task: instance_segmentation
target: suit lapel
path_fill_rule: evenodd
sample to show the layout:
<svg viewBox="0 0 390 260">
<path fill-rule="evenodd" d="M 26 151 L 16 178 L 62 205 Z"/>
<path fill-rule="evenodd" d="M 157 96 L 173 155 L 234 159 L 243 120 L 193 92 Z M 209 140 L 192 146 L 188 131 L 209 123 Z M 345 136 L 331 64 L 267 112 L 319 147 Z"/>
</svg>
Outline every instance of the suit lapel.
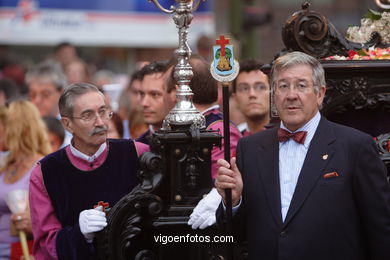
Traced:
<svg viewBox="0 0 390 260">
<path fill-rule="evenodd" d="M 333 148 L 330 144 L 335 140 L 334 134 L 329 121 L 321 117 L 321 120 L 311 142 L 301 171 L 299 177 L 289 208 L 284 224 L 285 227 L 298 211 L 314 187 L 320 176 L 324 168 L 331 159 L 335 150 Z M 323 159 L 323 155 L 328 155 L 326 159 Z"/>
<path fill-rule="evenodd" d="M 279 143 L 277 139 L 277 127 L 272 129 L 271 135 L 263 144 L 259 149 L 257 164 L 260 175 L 269 205 L 270 208 L 274 216 L 275 220 L 278 225 L 281 225 L 282 222 L 281 211 L 280 186 L 279 181 Z"/>
</svg>

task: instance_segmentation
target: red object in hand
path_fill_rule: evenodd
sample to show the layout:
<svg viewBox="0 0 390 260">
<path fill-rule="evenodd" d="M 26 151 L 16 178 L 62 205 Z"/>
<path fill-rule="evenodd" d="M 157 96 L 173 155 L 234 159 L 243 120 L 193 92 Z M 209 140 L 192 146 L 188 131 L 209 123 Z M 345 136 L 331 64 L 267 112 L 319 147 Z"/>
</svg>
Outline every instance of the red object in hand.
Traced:
<svg viewBox="0 0 390 260">
<path fill-rule="evenodd" d="M 107 202 L 101 201 L 100 200 L 96 206 L 95 204 L 93 208 L 95 208 L 99 206 L 102 206 L 102 211 L 104 212 L 106 208 L 110 207 L 109 206 L 109 203 Z"/>
</svg>

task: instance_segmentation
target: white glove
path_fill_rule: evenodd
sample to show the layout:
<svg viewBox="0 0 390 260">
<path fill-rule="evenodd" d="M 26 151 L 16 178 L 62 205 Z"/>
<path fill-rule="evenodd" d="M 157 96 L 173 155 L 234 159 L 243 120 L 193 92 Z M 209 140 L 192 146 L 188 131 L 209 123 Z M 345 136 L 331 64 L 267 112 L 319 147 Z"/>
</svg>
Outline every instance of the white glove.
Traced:
<svg viewBox="0 0 390 260">
<path fill-rule="evenodd" d="M 194 208 L 193 212 L 190 216 L 188 223 L 189 226 L 190 224 L 193 230 L 198 228 L 203 229 L 212 225 L 216 222 L 216 218 L 215 214 L 218 207 L 221 202 L 222 198 L 214 187 L 203 199 L 199 201 L 198 205 Z"/>
<path fill-rule="evenodd" d="M 94 232 L 97 232 L 101 230 L 105 227 L 107 226 L 106 214 L 102 211 L 102 206 L 99 206 L 94 209 L 90 209 L 82 211 L 79 216 L 79 224 L 81 232 L 84 236 L 89 244 L 90 243 L 92 242 L 94 237 Z"/>
</svg>

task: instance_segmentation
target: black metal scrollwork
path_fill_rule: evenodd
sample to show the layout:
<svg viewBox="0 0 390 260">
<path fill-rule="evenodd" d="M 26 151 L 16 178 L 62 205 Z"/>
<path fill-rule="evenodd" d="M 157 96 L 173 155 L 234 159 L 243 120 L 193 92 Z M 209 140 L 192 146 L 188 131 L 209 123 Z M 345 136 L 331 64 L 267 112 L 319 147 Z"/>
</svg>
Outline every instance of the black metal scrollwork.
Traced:
<svg viewBox="0 0 390 260">
<path fill-rule="evenodd" d="M 351 108 L 356 110 L 366 108 L 373 108 L 377 107 L 381 100 L 381 95 L 373 95 L 373 91 L 369 87 L 368 81 L 367 77 L 354 77 L 340 80 L 328 79 L 327 82 L 327 97 L 324 101 L 324 112 L 328 114 L 327 110 L 331 109 L 334 111 L 335 107 L 340 112 L 344 111 Z M 347 104 L 350 108 L 346 108 Z"/>
<path fill-rule="evenodd" d="M 390 83 L 387 75 L 390 68 L 390 62 L 386 61 L 322 61 L 326 76 L 327 90 L 323 105 L 322 113 L 327 116 L 337 113 L 341 114 L 347 111 L 368 109 L 373 110 L 390 111 Z"/>
<path fill-rule="evenodd" d="M 160 244 L 153 240 L 157 236 L 173 230 L 178 233 L 189 232 L 187 222 L 192 209 L 202 196 L 210 190 L 211 182 L 210 164 L 212 144 L 220 144 L 221 137 L 212 131 L 200 130 L 193 127 L 186 130 L 163 130 L 155 132 L 150 142 L 150 152 L 144 153 L 139 160 L 141 170 L 138 174 L 141 183 L 111 208 L 107 215 L 108 226 L 97 235 L 97 241 L 98 258 L 110 260 L 141 259 L 161 259 L 162 255 L 166 257 L 170 254 L 165 251 L 169 247 L 160 248 Z M 180 255 L 188 255 L 188 250 L 182 248 L 178 254 L 169 259 L 179 259 Z"/>
<path fill-rule="evenodd" d="M 353 42 L 348 40 L 341 34 L 337 30 L 332 23 L 329 22 L 322 14 L 309 10 L 310 4 L 306 2 L 302 6 L 302 10 L 295 13 L 287 19 L 282 30 L 282 39 L 288 51 L 301 51 L 318 58 L 322 58 L 334 55 L 339 55 L 348 56 L 348 50 L 359 50 L 363 48 L 366 49 L 372 46 L 379 44 L 381 40 L 379 33 L 375 33 L 371 36 L 371 40 L 364 44 Z"/>
<path fill-rule="evenodd" d="M 156 189 L 161 182 L 163 175 L 163 166 L 162 168 L 163 162 L 160 156 L 155 154 L 151 152 L 146 152 L 139 158 L 141 169 L 138 176 L 141 181 L 141 186 L 138 190 L 139 193 L 151 192 Z"/>
<path fill-rule="evenodd" d="M 379 135 L 376 139 L 377 146 L 380 156 L 381 159 L 385 164 L 387 168 L 388 178 L 389 182 L 390 180 L 390 133 L 386 133 L 386 134 Z"/>
<path fill-rule="evenodd" d="M 163 170 L 161 157 L 150 152 L 146 152 L 140 158 L 140 164 L 142 169 L 139 174 L 141 183 L 137 186 L 127 195 L 120 200 L 107 214 L 107 220 L 108 224 L 106 228 L 98 234 L 97 238 L 98 248 L 98 258 L 103 260 L 148 259 L 157 259 L 157 257 L 153 258 L 154 254 L 153 249 L 149 246 L 153 245 L 152 240 L 151 223 L 158 218 L 163 208 L 163 202 L 158 196 L 151 194 L 159 185 L 163 177 Z"/>
</svg>

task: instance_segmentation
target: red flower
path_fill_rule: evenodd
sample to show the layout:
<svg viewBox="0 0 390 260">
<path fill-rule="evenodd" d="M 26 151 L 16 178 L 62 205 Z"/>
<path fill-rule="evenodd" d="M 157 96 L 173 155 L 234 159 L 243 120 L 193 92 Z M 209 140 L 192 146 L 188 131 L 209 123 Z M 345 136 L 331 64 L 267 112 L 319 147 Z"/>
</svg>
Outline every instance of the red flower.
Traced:
<svg viewBox="0 0 390 260">
<path fill-rule="evenodd" d="M 353 50 L 349 50 L 348 52 L 349 58 L 351 58 L 352 59 L 355 55 L 359 54 L 357 52 Z"/>
</svg>

